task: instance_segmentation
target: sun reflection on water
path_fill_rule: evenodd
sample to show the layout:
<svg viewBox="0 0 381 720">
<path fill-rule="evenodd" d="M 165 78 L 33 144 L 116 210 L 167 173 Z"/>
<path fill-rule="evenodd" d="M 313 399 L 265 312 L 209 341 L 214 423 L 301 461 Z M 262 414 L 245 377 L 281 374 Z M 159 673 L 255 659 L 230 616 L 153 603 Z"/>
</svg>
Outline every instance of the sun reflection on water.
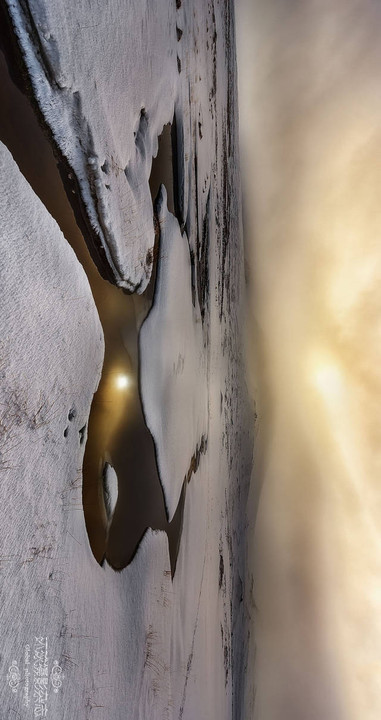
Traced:
<svg viewBox="0 0 381 720">
<path fill-rule="evenodd" d="M 126 374 L 118 373 L 115 380 L 115 384 L 117 389 L 120 390 L 124 390 L 130 387 L 131 383 L 130 377 Z"/>
</svg>

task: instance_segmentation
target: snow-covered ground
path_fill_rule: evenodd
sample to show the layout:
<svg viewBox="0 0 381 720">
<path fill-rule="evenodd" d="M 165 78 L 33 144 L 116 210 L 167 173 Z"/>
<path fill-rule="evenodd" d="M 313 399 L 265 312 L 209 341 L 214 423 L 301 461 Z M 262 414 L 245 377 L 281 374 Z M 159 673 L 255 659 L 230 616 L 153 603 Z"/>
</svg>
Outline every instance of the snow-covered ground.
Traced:
<svg viewBox="0 0 381 720">
<path fill-rule="evenodd" d="M 31 717 L 38 697 L 33 695 L 33 663 L 27 664 L 27 644 L 33 657 L 37 636 L 49 645 L 41 672 L 48 672 L 47 717 L 125 720 L 240 718 L 249 610 L 245 593 L 245 509 L 251 459 L 249 410 L 242 366 L 243 258 L 240 228 L 240 190 L 237 157 L 236 75 L 233 4 L 199 0 L 191 5 L 165 0 L 155 3 L 106 0 L 100 3 L 6 0 L 14 31 L 40 112 L 66 170 L 74 204 L 81 209 L 101 270 L 124 288 L 144 290 L 153 267 L 153 211 L 148 181 L 158 136 L 166 122 L 175 122 L 177 138 L 176 216 L 167 213 L 163 190 L 158 219 L 162 229 L 157 262 L 158 281 L 152 309 L 141 329 L 141 390 L 147 424 L 153 433 L 169 515 L 173 515 L 184 478 L 188 478 L 182 536 L 175 577 L 171 579 L 167 535 L 148 530 L 132 563 L 120 573 L 98 565 L 90 551 L 81 504 L 81 468 L 90 403 L 101 373 L 104 341 L 86 276 L 55 223 L 22 176 L 6 149 L 2 148 L 1 238 L 3 303 L 1 313 L 2 430 L 4 446 L 1 491 L 2 588 L 1 593 L 2 667 L 1 704 L 7 718 L 15 710 L 23 718 Z M 62 685 L 55 694 L 51 674 L 55 659 L 62 670 Z M 14 660 L 21 674 L 16 693 L 9 684 L 18 672 L 6 673 Z M 30 669 L 29 690 L 25 672 Z"/>
<path fill-rule="evenodd" d="M 181 235 L 178 220 L 167 210 L 166 191 L 162 185 L 162 194 L 158 203 L 158 219 L 160 226 L 160 259 L 156 282 L 154 304 L 140 332 L 142 399 L 146 411 L 147 423 L 157 445 L 158 464 L 160 476 L 163 480 L 165 497 L 170 521 L 173 517 L 179 501 L 183 480 L 188 474 L 191 459 L 197 447 L 206 441 L 208 432 L 208 403 L 206 365 L 200 310 L 197 296 L 193 307 L 192 297 L 190 252 L 186 235 Z M 162 413 L 165 407 L 172 408 L 168 413 Z"/>
</svg>

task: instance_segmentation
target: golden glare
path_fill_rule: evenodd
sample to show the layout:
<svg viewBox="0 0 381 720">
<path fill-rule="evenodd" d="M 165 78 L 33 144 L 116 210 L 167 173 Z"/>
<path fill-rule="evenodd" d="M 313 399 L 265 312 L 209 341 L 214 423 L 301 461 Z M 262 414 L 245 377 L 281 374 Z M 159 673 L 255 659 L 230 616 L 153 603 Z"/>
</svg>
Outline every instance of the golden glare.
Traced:
<svg viewBox="0 0 381 720">
<path fill-rule="evenodd" d="M 127 389 L 130 385 L 130 379 L 128 375 L 124 374 L 118 374 L 116 378 L 116 379 L 115 383 L 118 390 L 122 390 Z"/>
<path fill-rule="evenodd" d="M 332 362 L 328 361 L 321 361 L 314 366 L 313 371 L 313 382 L 318 391 L 322 394 L 327 401 L 335 401 L 340 397 L 342 390 L 342 374 L 338 366 Z"/>
</svg>

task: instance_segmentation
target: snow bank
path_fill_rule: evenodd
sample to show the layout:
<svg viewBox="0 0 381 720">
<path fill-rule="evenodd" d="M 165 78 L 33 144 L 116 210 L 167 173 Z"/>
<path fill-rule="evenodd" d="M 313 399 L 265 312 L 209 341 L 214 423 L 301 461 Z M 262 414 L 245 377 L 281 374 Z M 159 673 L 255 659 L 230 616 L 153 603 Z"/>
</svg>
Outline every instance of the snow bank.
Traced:
<svg viewBox="0 0 381 720">
<path fill-rule="evenodd" d="M 160 227 L 160 245 L 157 277 L 153 307 L 142 326 L 140 334 L 141 374 L 142 398 L 148 426 L 155 440 L 160 477 L 162 478 L 168 515 L 171 520 L 178 504 L 183 482 L 188 473 L 193 455 L 202 438 L 206 438 L 208 429 L 206 365 L 200 312 L 197 301 L 194 308 L 192 301 L 190 252 L 186 234 L 181 235 L 178 220 L 167 210 L 165 189 L 162 185 L 157 210 Z"/>
<path fill-rule="evenodd" d="M 121 574 L 99 566 L 90 551 L 81 503 L 81 466 L 84 446 L 81 439 L 100 372 L 103 350 L 102 332 L 86 276 L 60 230 L 22 176 L 6 148 L 0 144 L 0 227 L 2 311 L 0 317 L 1 347 L 0 428 L 1 444 L 1 541 L 0 560 L 3 580 L 0 592 L 2 643 L 2 681 L 0 685 L 0 700 L 5 718 L 17 712 L 21 718 L 33 717 L 35 704 L 33 696 L 33 649 L 36 635 L 48 641 L 48 717 L 88 717 L 96 706 L 100 717 L 118 719 L 164 717 L 170 696 L 170 615 L 171 581 L 167 539 L 164 533 L 146 532 L 133 564 Z M 62 686 L 56 695 L 49 678 L 55 659 L 63 670 Z M 7 673 L 14 659 L 22 676 L 14 694 L 8 683 Z M 29 665 L 25 661 L 27 644 L 32 654 Z M 26 691 L 26 669 L 32 674 Z"/>
<path fill-rule="evenodd" d="M 7 4 L 37 102 L 61 155 L 66 159 L 69 167 L 69 182 L 75 177 L 78 183 L 72 184 L 73 192 L 78 192 L 91 228 L 92 242 L 97 249 L 98 261 L 106 274 L 111 272 L 117 284 L 130 290 L 144 291 L 151 274 L 154 235 L 152 206 L 148 182 L 152 159 L 157 152 L 157 138 L 165 124 L 172 120 L 178 72 L 176 58 L 176 20 L 172 0 L 160 0 L 153 6 L 149 1 L 133 0 L 126 5 L 120 0 L 105 0 L 92 11 L 87 0 L 77 0 L 72 4 L 34 0 L 26 4 L 11 0 Z"/>
</svg>

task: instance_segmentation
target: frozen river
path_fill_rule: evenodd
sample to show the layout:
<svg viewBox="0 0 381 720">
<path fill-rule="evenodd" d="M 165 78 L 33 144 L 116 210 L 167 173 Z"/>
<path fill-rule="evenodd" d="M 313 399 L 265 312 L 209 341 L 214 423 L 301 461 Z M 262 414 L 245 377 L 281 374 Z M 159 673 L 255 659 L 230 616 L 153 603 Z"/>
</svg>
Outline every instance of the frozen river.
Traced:
<svg viewBox="0 0 381 720">
<path fill-rule="evenodd" d="M 83 508 L 91 547 L 98 562 L 102 562 L 105 556 L 113 567 L 120 569 L 130 562 L 147 527 L 164 530 L 168 533 L 172 570 L 174 572 L 180 538 L 185 493 L 182 493 L 178 509 L 172 522 L 168 523 L 161 484 L 158 475 L 154 444 L 144 419 L 139 389 L 139 363 L 138 330 L 153 301 L 155 274 L 143 296 L 132 296 L 101 277 L 88 251 L 65 193 L 51 146 L 43 132 L 28 101 L 10 78 L 4 54 L 0 52 L 0 97 L 3 110 L 0 121 L 0 138 L 11 150 L 23 173 L 58 223 L 70 243 L 87 274 L 104 332 L 105 354 L 101 379 L 93 400 L 88 426 L 82 429 L 82 437 L 86 444 L 83 473 Z M 158 154 L 153 163 L 150 185 L 153 197 L 157 194 L 161 181 L 168 186 L 169 207 L 173 209 L 173 192 L 171 130 L 169 124 L 163 131 Z M 118 498 L 110 529 L 104 502 L 104 478 L 106 463 L 114 467 L 118 480 Z M 76 411 L 68 414 L 68 424 L 64 431 L 66 437 Z"/>
</svg>

